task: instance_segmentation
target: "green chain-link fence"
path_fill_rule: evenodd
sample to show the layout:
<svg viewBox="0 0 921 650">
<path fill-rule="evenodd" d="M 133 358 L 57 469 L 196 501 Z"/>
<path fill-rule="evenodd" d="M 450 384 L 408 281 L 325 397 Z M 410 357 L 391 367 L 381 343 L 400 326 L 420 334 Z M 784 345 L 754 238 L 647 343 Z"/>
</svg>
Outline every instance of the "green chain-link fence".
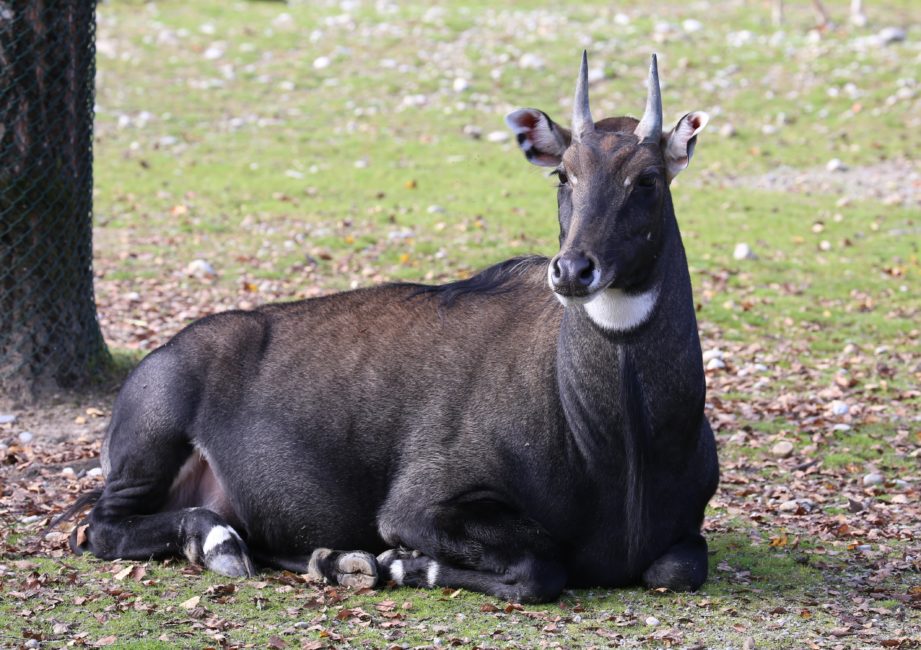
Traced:
<svg viewBox="0 0 921 650">
<path fill-rule="evenodd" d="M 49 387 L 70 387 L 85 381 L 107 357 L 96 316 L 92 269 L 92 133 L 94 109 L 95 43 L 95 0 L 0 0 L 0 394 L 19 399 L 31 397 Z"/>
</svg>

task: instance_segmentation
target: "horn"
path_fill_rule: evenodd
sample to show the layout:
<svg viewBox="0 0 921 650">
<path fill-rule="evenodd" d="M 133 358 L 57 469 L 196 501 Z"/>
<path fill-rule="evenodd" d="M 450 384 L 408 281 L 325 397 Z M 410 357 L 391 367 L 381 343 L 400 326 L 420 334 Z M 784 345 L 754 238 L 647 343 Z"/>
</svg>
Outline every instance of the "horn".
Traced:
<svg viewBox="0 0 921 650">
<path fill-rule="evenodd" d="M 581 137 L 594 131 L 594 122 L 590 112 L 589 104 L 588 87 L 587 52 L 583 51 L 580 71 L 575 93 L 573 106 L 572 127 L 572 135 L 575 142 L 581 141 Z"/>
<path fill-rule="evenodd" d="M 652 53 L 648 82 L 648 92 L 645 112 L 634 133 L 638 136 L 640 142 L 651 140 L 657 142 L 661 136 L 663 119 L 662 112 L 661 94 L 657 66 L 657 58 L 655 53 Z"/>
</svg>

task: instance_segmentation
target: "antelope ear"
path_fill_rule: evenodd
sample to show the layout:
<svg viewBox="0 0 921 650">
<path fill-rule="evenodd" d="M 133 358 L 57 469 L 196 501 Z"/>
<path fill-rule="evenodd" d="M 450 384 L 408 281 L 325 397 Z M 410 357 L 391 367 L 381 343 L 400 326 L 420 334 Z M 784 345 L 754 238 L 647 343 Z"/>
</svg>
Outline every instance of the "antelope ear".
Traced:
<svg viewBox="0 0 921 650">
<path fill-rule="evenodd" d="M 516 135 L 518 143 L 530 163 L 545 167 L 555 167 L 560 164 L 563 154 L 571 142 L 571 132 L 555 123 L 543 112 L 533 108 L 523 108 L 506 115 L 505 122 Z"/>
<path fill-rule="evenodd" d="M 687 114 L 681 118 L 673 130 L 662 136 L 667 173 L 669 182 L 688 166 L 694 150 L 698 133 L 703 130 L 709 120 L 709 115 L 704 112 L 698 111 Z"/>
</svg>

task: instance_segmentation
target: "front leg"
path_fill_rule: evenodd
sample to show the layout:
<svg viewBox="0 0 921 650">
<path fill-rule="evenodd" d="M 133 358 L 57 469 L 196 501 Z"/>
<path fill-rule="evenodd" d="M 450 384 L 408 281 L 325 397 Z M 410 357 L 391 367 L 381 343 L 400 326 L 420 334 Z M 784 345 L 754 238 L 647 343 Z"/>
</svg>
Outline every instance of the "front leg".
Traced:
<svg viewBox="0 0 921 650">
<path fill-rule="evenodd" d="M 546 602 L 557 598 L 565 585 L 567 577 L 554 542 L 540 524 L 520 513 L 494 495 L 473 498 L 467 497 L 445 503 L 412 508 L 394 507 L 385 509 L 380 520 L 380 529 L 385 540 L 393 545 L 414 550 L 392 549 L 377 557 L 382 580 L 390 580 L 400 585 L 431 588 L 438 587 L 463 588 L 518 602 Z"/>
<path fill-rule="evenodd" d="M 651 564 L 644 572 L 642 577 L 643 585 L 650 589 L 665 588 L 674 591 L 696 591 L 707 578 L 708 570 L 708 557 L 706 541 L 699 533 L 684 539 L 670 547 L 665 553 Z"/>
<path fill-rule="evenodd" d="M 461 568 L 448 563 L 440 562 L 418 552 L 404 549 L 391 549 L 378 556 L 377 561 L 382 582 L 389 580 L 399 586 L 426 588 L 444 587 L 451 588 L 462 588 L 495 596 L 504 600 L 515 602 L 548 602 L 557 598 L 565 584 L 566 576 L 561 564 L 551 560 L 541 560 L 535 557 L 523 557 L 505 566 L 503 571 L 469 569 Z"/>
</svg>

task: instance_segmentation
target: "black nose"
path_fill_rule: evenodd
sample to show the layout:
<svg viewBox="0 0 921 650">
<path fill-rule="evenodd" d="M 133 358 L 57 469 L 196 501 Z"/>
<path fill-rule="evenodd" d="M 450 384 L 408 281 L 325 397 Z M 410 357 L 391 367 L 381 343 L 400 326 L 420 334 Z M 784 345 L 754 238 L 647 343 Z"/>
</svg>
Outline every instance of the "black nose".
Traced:
<svg viewBox="0 0 921 650">
<path fill-rule="evenodd" d="M 550 277 L 554 290 L 558 293 L 569 296 L 585 295 L 594 278 L 595 265 L 589 257 L 581 253 L 575 252 L 566 252 L 557 256 L 552 260 Z"/>
</svg>

